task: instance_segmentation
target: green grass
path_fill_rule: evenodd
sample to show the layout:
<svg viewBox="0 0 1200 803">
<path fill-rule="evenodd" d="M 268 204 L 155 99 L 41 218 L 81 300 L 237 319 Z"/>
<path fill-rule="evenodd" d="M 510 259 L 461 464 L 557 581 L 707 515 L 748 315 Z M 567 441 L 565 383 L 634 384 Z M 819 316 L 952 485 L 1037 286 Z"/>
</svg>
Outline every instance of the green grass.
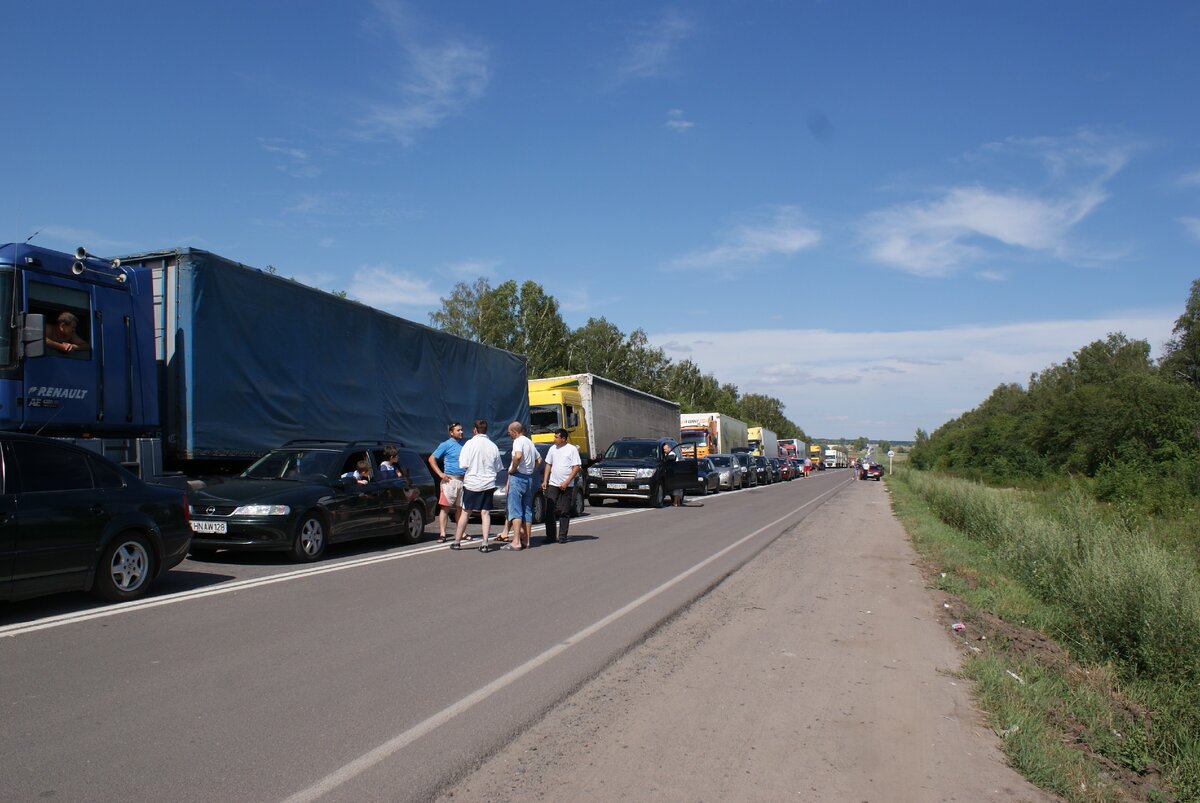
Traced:
<svg viewBox="0 0 1200 803">
<path fill-rule="evenodd" d="M 894 506 L 920 553 L 936 567 L 935 585 L 960 599 L 965 622 L 975 616 L 983 629 L 992 621 L 1040 632 L 1061 646 L 1051 660 L 1031 654 L 1029 645 L 990 640 L 987 651 L 967 661 L 963 673 L 975 680 L 982 706 L 989 711 L 1011 761 L 1034 782 L 1070 800 L 1093 801 L 1127 799 L 1200 800 L 1200 576 L 1190 551 L 1170 547 L 1171 539 L 1192 544 L 1182 528 L 1165 536 L 1097 504 L 1084 489 L 1073 485 L 1053 491 L 997 489 L 953 478 L 908 470 L 888 478 Z"/>
</svg>

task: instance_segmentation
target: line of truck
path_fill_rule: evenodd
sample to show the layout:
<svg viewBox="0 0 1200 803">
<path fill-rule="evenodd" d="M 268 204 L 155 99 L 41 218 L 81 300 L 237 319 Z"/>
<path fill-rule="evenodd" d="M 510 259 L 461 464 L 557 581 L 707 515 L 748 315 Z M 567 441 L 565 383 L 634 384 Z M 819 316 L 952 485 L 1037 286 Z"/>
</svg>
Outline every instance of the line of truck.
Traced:
<svg viewBox="0 0 1200 803">
<path fill-rule="evenodd" d="M 73 255 L 25 244 L 0 245 L 0 304 L 7 321 L 0 329 L 0 430 L 33 432 L 67 439 L 120 462 L 145 478 L 172 481 L 231 473 L 273 448 L 293 439 L 374 440 L 402 445 L 427 454 L 444 438 L 448 421 L 527 422 L 535 443 L 551 443 L 555 429 L 565 428 L 587 467 L 620 438 L 666 439 L 682 444 L 685 459 L 744 450 L 767 456 L 793 456 L 807 447 L 721 413 L 681 413 L 679 404 L 590 373 L 529 379 L 525 357 L 442 332 L 200 249 L 167 249 L 107 259 L 79 250 Z M 72 318 L 82 347 L 56 348 L 58 323 Z"/>
</svg>

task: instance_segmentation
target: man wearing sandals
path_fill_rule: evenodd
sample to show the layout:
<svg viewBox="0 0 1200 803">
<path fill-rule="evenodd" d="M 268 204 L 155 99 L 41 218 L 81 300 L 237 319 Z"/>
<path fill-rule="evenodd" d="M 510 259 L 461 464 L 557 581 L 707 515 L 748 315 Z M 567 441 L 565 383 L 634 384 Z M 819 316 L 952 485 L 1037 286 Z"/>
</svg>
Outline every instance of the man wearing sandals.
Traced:
<svg viewBox="0 0 1200 803">
<path fill-rule="evenodd" d="M 525 428 L 520 421 L 510 423 L 508 433 L 513 440 L 511 465 L 509 467 L 507 489 L 507 507 L 508 519 L 513 525 L 513 543 L 502 546 L 503 550 L 517 551 L 529 547 L 532 524 L 532 505 L 534 493 L 534 473 L 541 458 L 532 442 L 525 434 Z"/>
<path fill-rule="evenodd" d="M 490 513 L 496 486 L 496 477 L 503 467 L 498 448 L 487 437 L 488 422 L 480 419 L 474 422 L 474 436 L 463 446 L 459 456 L 459 465 L 464 470 L 463 513 L 458 520 L 453 548 L 460 549 L 471 512 L 479 512 L 482 526 L 482 540 L 480 552 L 489 552 L 490 522 Z"/>
</svg>

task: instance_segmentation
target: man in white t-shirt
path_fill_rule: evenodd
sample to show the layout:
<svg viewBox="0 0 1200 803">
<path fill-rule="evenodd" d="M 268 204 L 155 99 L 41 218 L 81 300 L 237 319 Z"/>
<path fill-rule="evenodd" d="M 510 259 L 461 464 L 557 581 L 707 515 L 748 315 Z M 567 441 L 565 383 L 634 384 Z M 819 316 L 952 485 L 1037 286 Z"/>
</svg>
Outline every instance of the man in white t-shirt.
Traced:
<svg viewBox="0 0 1200 803">
<path fill-rule="evenodd" d="M 566 542 L 568 535 L 571 508 L 574 495 L 574 484 L 582 468 L 578 448 L 567 442 L 568 432 L 561 428 L 554 432 L 554 444 L 546 454 L 542 487 L 546 494 L 545 543 Z"/>
<path fill-rule="evenodd" d="M 514 524 L 513 543 L 505 545 L 501 549 L 516 551 L 529 547 L 532 527 L 532 506 L 534 495 L 534 473 L 541 459 L 533 442 L 525 433 L 524 425 L 520 422 L 514 421 L 508 426 L 508 432 L 513 441 L 511 462 L 508 473 L 507 494 L 507 508 L 508 520 Z"/>
<path fill-rule="evenodd" d="M 504 468 L 498 449 L 487 436 L 488 422 L 481 419 L 474 422 L 474 436 L 463 446 L 458 459 L 460 467 L 464 470 L 462 507 L 464 511 L 458 521 L 453 549 L 460 549 L 471 512 L 478 512 L 481 518 L 482 534 L 481 552 L 489 552 L 490 514 L 498 473 Z"/>
</svg>

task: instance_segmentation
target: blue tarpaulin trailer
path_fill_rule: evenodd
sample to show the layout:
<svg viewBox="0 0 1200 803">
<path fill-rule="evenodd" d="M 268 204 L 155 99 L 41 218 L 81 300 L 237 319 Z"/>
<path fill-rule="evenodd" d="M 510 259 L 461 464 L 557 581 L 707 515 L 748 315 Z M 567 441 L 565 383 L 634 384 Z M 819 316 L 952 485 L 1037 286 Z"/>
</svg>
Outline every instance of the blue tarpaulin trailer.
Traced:
<svg viewBox="0 0 1200 803">
<path fill-rule="evenodd" d="M 529 422 L 525 357 L 446 333 L 198 249 L 186 248 L 121 257 L 122 265 L 150 274 L 154 290 L 155 350 L 160 372 L 160 398 L 168 462 L 253 457 L 293 438 L 380 439 L 430 453 L 445 436 L 448 422 L 490 421 L 496 434 L 510 421 Z"/>
</svg>

